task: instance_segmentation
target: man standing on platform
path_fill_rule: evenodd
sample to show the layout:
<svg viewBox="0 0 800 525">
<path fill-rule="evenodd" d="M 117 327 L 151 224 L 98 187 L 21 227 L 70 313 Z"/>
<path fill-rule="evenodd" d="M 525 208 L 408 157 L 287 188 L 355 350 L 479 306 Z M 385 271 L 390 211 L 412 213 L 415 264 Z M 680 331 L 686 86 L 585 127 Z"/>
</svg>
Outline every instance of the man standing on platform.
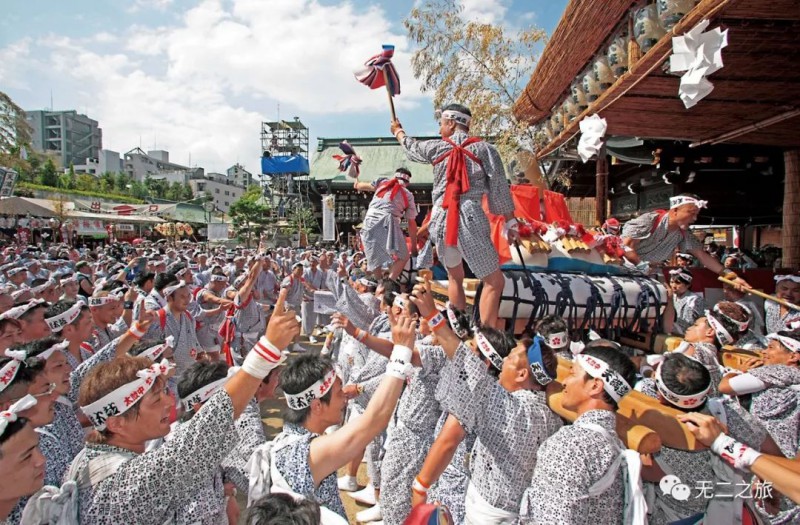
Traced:
<svg viewBox="0 0 800 525">
<path fill-rule="evenodd" d="M 707 202 L 692 194 L 682 194 L 670 198 L 670 209 L 647 212 L 623 225 L 621 237 L 625 248 L 625 259 L 635 265 L 645 262 L 660 264 L 670 259 L 677 248 L 683 253 L 690 253 L 706 268 L 737 283 L 741 287 L 750 288 L 749 284 L 734 272 L 726 268 L 715 258 L 704 251 L 701 243 L 689 230 L 690 225 L 696 222 L 701 208 L 706 208 Z"/>
<path fill-rule="evenodd" d="M 466 299 L 463 287 L 464 272 L 463 263 L 464 259 L 474 274 L 484 282 L 480 303 L 480 317 L 484 326 L 493 326 L 497 318 L 500 298 L 505 281 L 500 270 L 497 251 L 492 243 L 489 222 L 482 208 L 482 201 L 484 194 L 488 197 L 489 212 L 506 218 L 504 230 L 510 244 L 518 238 L 517 222 L 514 216 L 514 205 L 500 155 L 492 145 L 468 134 L 472 115 L 469 109 L 459 104 L 449 104 L 437 115 L 440 125 L 441 140 L 419 141 L 407 135 L 399 121 L 392 121 L 391 130 L 411 161 L 434 165 L 433 210 L 429 230 L 439 258 L 447 269 L 449 282 L 448 293 L 451 304 L 460 309 L 466 308 Z"/>
</svg>

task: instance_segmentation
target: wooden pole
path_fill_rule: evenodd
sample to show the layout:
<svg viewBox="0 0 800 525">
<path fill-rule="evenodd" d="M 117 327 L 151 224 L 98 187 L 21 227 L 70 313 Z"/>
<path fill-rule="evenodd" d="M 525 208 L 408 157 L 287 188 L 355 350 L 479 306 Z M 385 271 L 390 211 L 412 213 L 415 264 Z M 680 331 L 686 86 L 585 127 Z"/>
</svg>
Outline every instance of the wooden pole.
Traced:
<svg viewBox="0 0 800 525">
<path fill-rule="evenodd" d="M 604 142 L 598 154 L 596 162 L 596 200 L 595 205 L 596 225 L 600 226 L 607 220 L 608 192 L 608 178 L 609 170 L 605 142 Z"/>
<path fill-rule="evenodd" d="M 393 100 L 393 96 L 390 85 L 388 72 L 385 67 L 383 70 L 384 79 L 390 106 L 392 121 L 396 121 L 397 119 L 394 105 Z"/>
<path fill-rule="evenodd" d="M 789 150 L 784 153 L 785 175 L 782 233 L 782 267 L 787 268 L 800 268 L 800 215 L 798 211 L 800 207 L 800 150 Z"/>
</svg>

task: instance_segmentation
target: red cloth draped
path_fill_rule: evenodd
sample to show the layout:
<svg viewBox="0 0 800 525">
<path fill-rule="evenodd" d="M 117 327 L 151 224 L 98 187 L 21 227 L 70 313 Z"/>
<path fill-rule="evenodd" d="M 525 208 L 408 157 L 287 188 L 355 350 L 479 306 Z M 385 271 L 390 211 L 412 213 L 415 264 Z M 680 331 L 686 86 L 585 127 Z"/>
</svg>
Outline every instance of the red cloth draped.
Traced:
<svg viewBox="0 0 800 525">
<path fill-rule="evenodd" d="M 390 200 L 394 199 L 397 193 L 401 191 L 404 187 L 398 178 L 392 178 L 381 183 L 376 189 L 376 196 L 382 199 L 387 192 L 391 192 L 390 196 Z M 408 208 L 408 198 L 406 192 L 401 192 L 404 202 L 404 206 Z"/>
<path fill-rule="evenodd" d="M 442 208 L 447 211 L 446 219 L 445 246 L 457 246 L 458 240 L 458 235 L 460 196 L 470 189 L 466 160 L 466 156 L 480 165 L 481 161 L 475 154 L 465 148 L 482 140 L 477 137 L 469 137 L 460 146 L 448 138 L 442 137 L 444 141 L 452 145 L 452 149 L 433 161 L 434 166 L 447 159 L 446 172 L 446 179 L 447 183 Z"/>
<path fill-rule="evenodd" d="M 515 206 L 515 217 L 523 218 L 533 225 L 540 223 L 541 217 L 539 201 L 539 188 L 529 185 L 512 185 L 510 189 Z M 490 212 L 487 199 L 485 197 L 482 205 L 490 224 L 490 233 L 492 241 L 497 250 L 501 265 L 512 259 L 510 247 L 503 234 L 503 228 L 505 224 L 505 218 L 501 215 L 495 215 Z"/>
</svg>

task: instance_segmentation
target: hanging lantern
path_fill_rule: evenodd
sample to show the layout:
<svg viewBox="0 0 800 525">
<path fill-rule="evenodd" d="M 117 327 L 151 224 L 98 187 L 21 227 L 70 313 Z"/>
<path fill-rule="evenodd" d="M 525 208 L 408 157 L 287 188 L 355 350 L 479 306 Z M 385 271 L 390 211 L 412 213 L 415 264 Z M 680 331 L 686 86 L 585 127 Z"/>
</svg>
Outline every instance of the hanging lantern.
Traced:
<svg viewBox="0 0 800 525">
<path fill-rule="evenodd" d="M 601 86 L 599 81 L 595 79 L 594 73 L 591 68 L 583 75 L 583 89 L 586 95 L 586 100 L 590 103 L 596 101 L 602 92 Z"/>
<path fill-rule="evenodd" d="M 613 75 L 618 78 L 628 71 L 628 54 L 627 50 L 628 42 L 628 37 L 627 30 L 623 29 L 614 37 L 607 51 L 606 57 L 609 66 Z"/>
<path fill-rule="evenodd" d="M 550 121 L 551 127 L 553 134 L 557 136 L 563 130 L 564 124 L 563 118 L 561 112 L 561 107 L 556 107 L 553 111 Z"/>
<path fill-rule="evenodd" d="M 692 10 L 697 3 L 697 0 L 658 0 L 657 5 L 657 11 L 659 20 L 662 27 L 665 31 L 671 30 L 673 26 L 679 22 L 688 12 Z"/>
<path fill-rule="evenodd" d="M 565 125 L 570 122 L 574 120 L 580 112 L 576 103 L 572 101 L 572 97 L 570 94 L 561 105 L 565 121 Z"/>
<path fill-rule="evenodd" d="M 573 82 L 570 88 L 572 100 L 578 107 L 582 111 L 588 107 L 588 103 L 585 92 L 583 88 L 582 79 L 580 79 Z"/>
<path fill-rule="evenodd" d="M 655 4 L 648 4 L 636 11 L 634 18 L 634 37 L 640 48 L 643 54 L 650 50 L 666 33 L 659 20 L 657 9 Z"/>
<path fill-rule="evenodd" d="M 605 55 L 600 55 L 593 64 L 592 71 L 596 81 L 598 81 L 602 90 L 608 89 L 615 82 L 615 78 L 610 68 Z"/>
</svg>

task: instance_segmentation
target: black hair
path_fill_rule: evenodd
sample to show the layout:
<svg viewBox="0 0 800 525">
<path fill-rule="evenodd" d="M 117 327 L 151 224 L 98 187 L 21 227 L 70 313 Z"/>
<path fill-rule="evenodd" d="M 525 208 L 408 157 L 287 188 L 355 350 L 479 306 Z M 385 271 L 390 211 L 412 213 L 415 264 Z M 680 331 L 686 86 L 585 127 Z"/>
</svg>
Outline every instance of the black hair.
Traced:
<svg viewBox="0 0 800 525">
<path fill-rule="evenodd" d="M 179 398 L 184 399 L 194 392 L 206 386 L 227 376 L 228 366 L 224 361 L 218 362 L 195 362 L 181 374 L 180 378 L 177 385 L 177 391 Z M 194 413 L 189 413 L 187 419 Z"/>
<path fill-rule="evenodd" d="M 398 167 L 400 168 L 396 168 L 395 171 L 396 172 L 402 173 L 407 175 L 409 176 L 413 175 L 409 172 L 411 171 L 404 167 Z"/>
<path fill-rule="evenodd" d="M 247 525 L 319 525 L 321 521 L 321 514 L 319 504 L 310 499 L 302 498 L 296 498 L 284 493 L 272 493 L 256 501 L 248 510 L 246 521 Z"/>
<path fill-rule="evenodd" d="M 447 316 L 447 322 L 453 332 L 466 330 L 465 340 L 473 337 L 474 333 L 471 325 L 470 320 L 465 311 L 454 307 L 450 304 L 449 308 L 456 318 L 456 326 L 453 326 L 449 316 Z"/>
<path fill-rule="evenodd" d="M 497 329 L 486 326 L 477 330 L 482 334 L 495 350 L 501 358 L 505 359 L 517 345 L 517 342 L 511 333 L 502 331 Z M 497 378 L 500 372 L 485 359 L 481 357 L 489 366 L 488 372 Z"/>
<path fill-rule="evenodd" d="M 39 286 L 48 282 L 48 279 L 41 278 L 37 278 L 31 281 L 31 288 L 33 288 Z"/>
<path fill-rule="evenodd" d="M 116 280 L 109 280 L 104 283 L 100 291 L 112 291 L 122 287 L 126 287 L 126 283 Z"/>
<path fill-rule="evenodd" d="M 726 315 L 721 315 L 715 312 L 711 311 L 709 315 L 714 317 L 714 319 L 720 323 L 723 327 L 731 336 L 735 338 L 739 333 L 739 329 L 733 320 Z M 715 335 L 713 343 L 719 350 L 723 345 L 719 340 Z M 711 328 L 716 334 L 716 332 L 711 326 Z"/>
<path fill-rule="evenodd" d="M 637 381 L 636 375 L 637 371 L 635 366 L 629 357 L 623 353 L 620 347 L 616 342 L 605 339 L 598 339 L 588 343 L 581 354 L 594 357 L 607 363 L 610 369 L 618 373 L 626 382 L 632 389 Z M 616 409 L 618 404 L 604 389 L 603 394 L 603 401 Z"/>
<path fill-rule="evenodd" d="M 666 387 L 671 391 L 679 395 L 695 395 L 709 388 L 711 381 L 711 376 L 706 366 L 698 361 L 680 353 L 671 352 L 665 355 L 664 360 L 660 366 L 660 376 Z M 697 406 L 690 409 L 690 411 L 696 411 L 701 407 Z"/>
<path fill-rule="evenodd" d="M 285 394 L 296 394 L 302 392 L 322 378 L 334 367 L 334 363 L 327 357 L 313 354 L 302 354 L 288 359 L 281 370 L 280 379 L 281 388 Z M 299 425 L 305 422 L 310 413 L 310 406 L 296 411 L 287 406 L 284 412 L 284 418 L 287 422 Z M 326 404 L 330 403 L 332 392 L 332 388 L 319 400 Z"/>
<path fill-rule="evenodd" d="M 74 306 L 77 301 L 73 300 L 59 300 L 49 306 L 45 313 L 45 318 L 51 318 L 62 314 Z M 80 314 L 68 326 L 72 325 L 79 321 L 86 310 L 88 310 L 88 306 L 81 302 Z"/>
<path fill-rule="evenodd" d="M 395 280 L 388 279 L 384 279 L 382 285 L 383 283 L 384 293 L 382 299 L 383 304 L 387 306 L 392 306 L 396 296 L 401 293 L 401 286 L 399 282 Z"/>
<path fill-rule="evenodd" d="M 16 421 L 8 423 L 4 431 L 0 437 L 0 447 L 9 440 L 16 434 L 25 428 L 29 421 L 27 418 L 22 417 L 18 417 Z M 2 450 L 0 450 L 0 458 L 2 458 Z"/>
<path fill-rule="evenodd" d="M 36 340 L 26 344 L 23 348 L 25 348 L 29 357 L 37 357 L 48 349 L 62 341 L 61 337 L 55 335 L 51 335 L 44 338 Z"/>
<path fill-rule="evenodd" d="M 557 315 L 547 315 L 538 322 L 536 326 L 536 331 L 545 338 L 557 333 L 568 332 L 568 326 L 565 320 L 561 317 Z"/>
<path fill-rule="evenodd" d="M 177 277 L 172 273 L 167 272 L 163 272 L 156 275 L 154 282 L 154 288 L 159 292 L 163 291 L 166 287 L 177 283 L 178 281 Z"/>
<path fill-rule="evenodd" d="M 12 392 L 15 385 L 27 385 L 34 381 L 39 374 L 44 371 L 45 360 L 34 357 L 28 357 L 20 366 L 15 377 L 10 384 L 8 384 L 4 391 L 0 391 L 0 402 L 4 401 L 4 396 L 13 397 L 9 394 Z M 4 367 L 13 358 L 5 357 L 0 357 L 0 368 Z M 25 345 L 18 345 L 12 348 L 12 350 L 19 350 L 28 351 L 30 343 Z"/>
<path fill-rule="evenodd" d="M 473 117 L 470 109 L 463 105 L 455 103 L 446 105 L 443 109 L 443 111 L 456 111 L 465 114 L 470 117 Z"/>
<path fill-rule="evenodd" d="M 141 288 L 149 281 L 155 278 L 155 273 L 147 271 L 143 271 L 136 276 L 133 281 L 137 287 Z"/>
<path fill-rule="evenodd" d="M 31 317 L 34 312 L 40 308 L 45 309 L 49 308 L 49 303 L 44 302 L 35 305 L 30 308 L 24 313 L 19 316 L 17 320 L 27 320 L 27 318 Z M 19 304 L 27 304 L 27 301 Z M 14 306 L 19 306 L 18 304 Z"/>
</svg>

